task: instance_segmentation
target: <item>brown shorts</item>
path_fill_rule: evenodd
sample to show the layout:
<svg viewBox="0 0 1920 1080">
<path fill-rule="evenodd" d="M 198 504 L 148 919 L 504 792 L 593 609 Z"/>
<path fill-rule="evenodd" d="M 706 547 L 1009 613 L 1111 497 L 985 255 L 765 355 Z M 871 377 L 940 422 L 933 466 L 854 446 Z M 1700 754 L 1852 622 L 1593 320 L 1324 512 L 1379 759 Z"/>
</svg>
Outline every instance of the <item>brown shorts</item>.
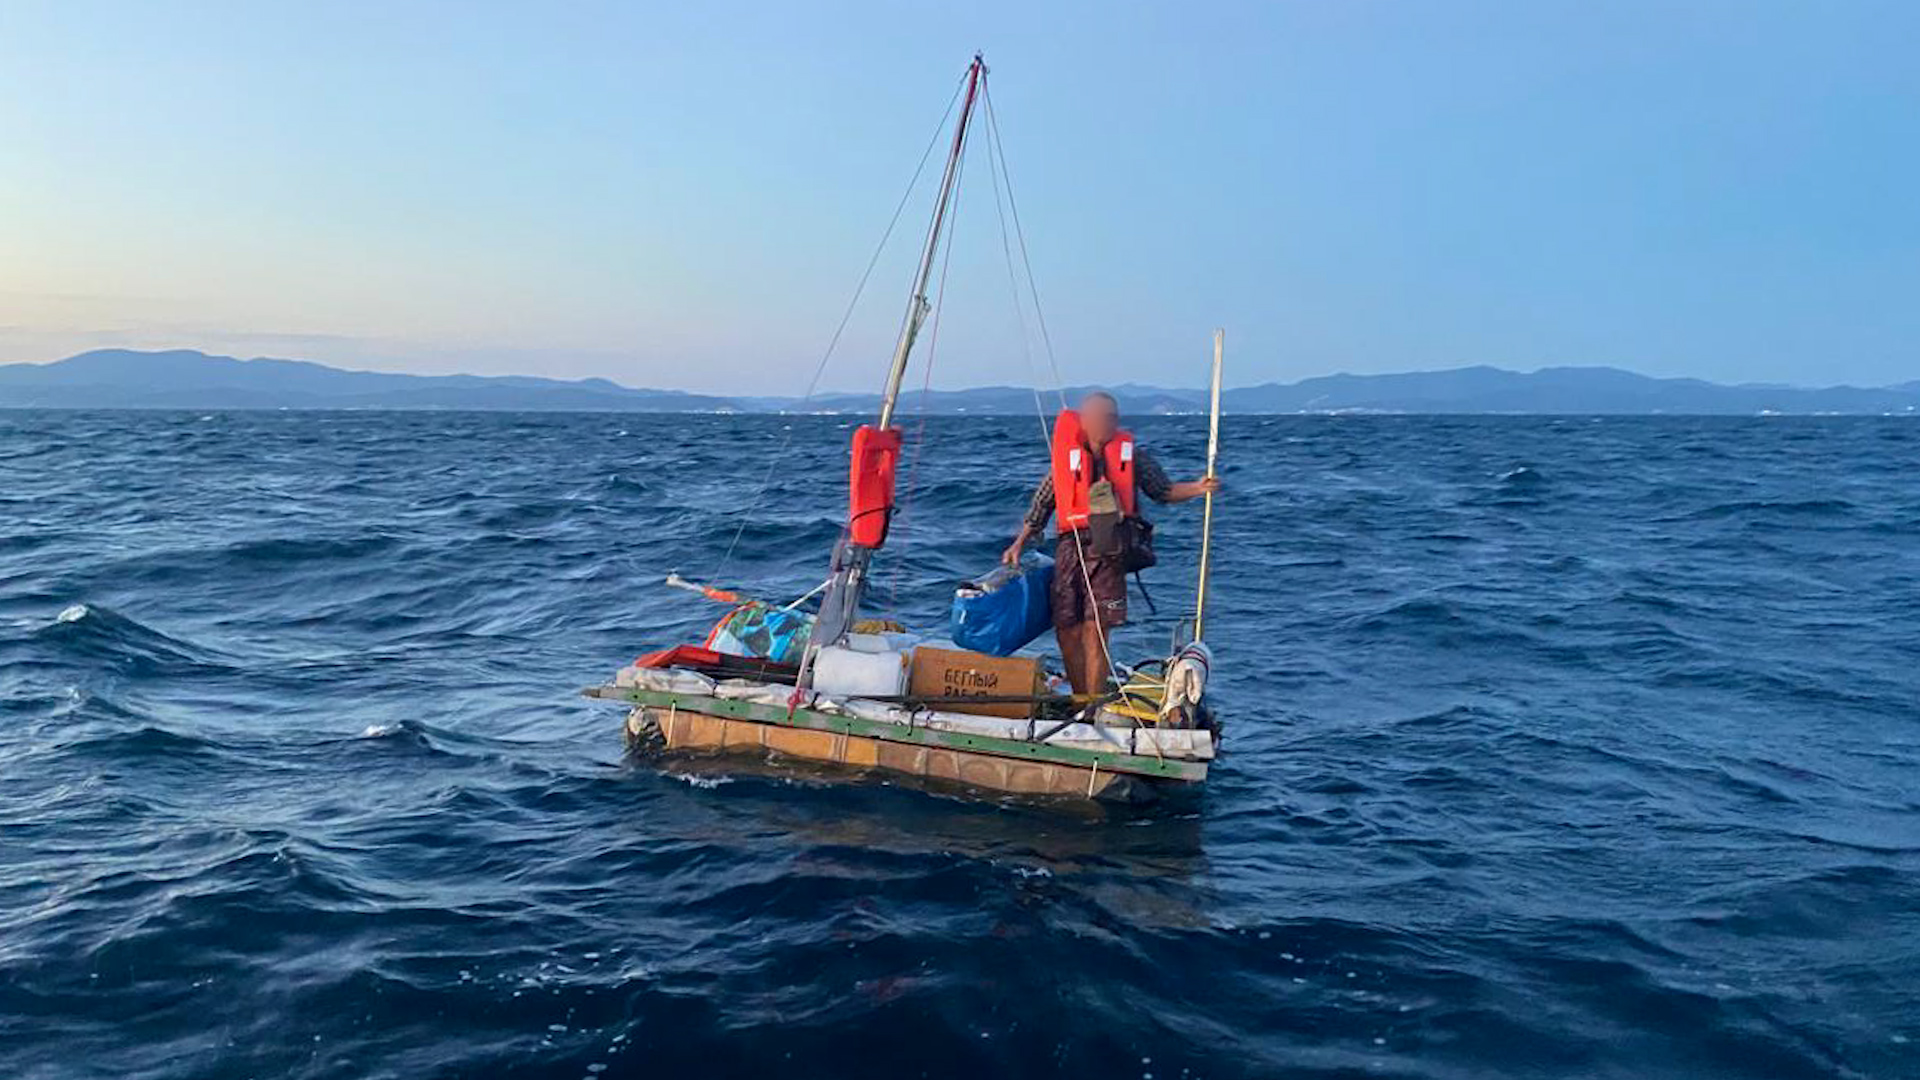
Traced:
<svg viewBox="0 0 1920 1080">
<path fill-rule="evenodd" d="M 1082 571 L 1081 546 L 1071 533 L 1060 536 L 1056 544 L 1054 573 L 1051 588 L 1052 617 L 1055 628 L 1074 626 L 1098 617 L 1101 624 L 1109 628 L 1125 623 L 1127 616 L 1127 592 L 1125 575 L 1119 556 L 1089 556 Z"/>
</svg>

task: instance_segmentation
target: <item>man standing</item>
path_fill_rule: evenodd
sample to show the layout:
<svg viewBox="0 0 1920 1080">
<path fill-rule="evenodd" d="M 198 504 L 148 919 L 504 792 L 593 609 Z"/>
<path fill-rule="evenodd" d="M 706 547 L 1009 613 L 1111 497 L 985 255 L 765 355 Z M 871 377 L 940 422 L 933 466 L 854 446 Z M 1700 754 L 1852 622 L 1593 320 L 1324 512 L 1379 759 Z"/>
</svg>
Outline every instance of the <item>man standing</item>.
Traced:
<svg viewBox="0 0 1920 1080">
<path fill-rule="evenodd" d="M 1048 515 L 1056 516 L 1058 532 L 1052 590 L 1052 617 L 1069 680 L 1076 694 L 1087 695 L 1103 691 L 1110 667 L 1106 638 L 1112 627 L 1125 623 L 1127 611 L 1126 572 L 1140 561 L 1144 530 L 1135 496 L 1140 493 L 1160 503 L 1179 503 L 1219 490 L 1217 478 L 1172 482 L 1154 459 L 1135 447 L 1132 435 L 1119 427 L 1118 401 L 1110 394 L 1096 390 L 1084 396 L 1077 410 L 1063 411 L 1055 424 L 1050 471 L 1034 492 L 1023 524 L 1001 559 L 1016 565 L 1028 541 L 1043 532 Z"/>
</svg>

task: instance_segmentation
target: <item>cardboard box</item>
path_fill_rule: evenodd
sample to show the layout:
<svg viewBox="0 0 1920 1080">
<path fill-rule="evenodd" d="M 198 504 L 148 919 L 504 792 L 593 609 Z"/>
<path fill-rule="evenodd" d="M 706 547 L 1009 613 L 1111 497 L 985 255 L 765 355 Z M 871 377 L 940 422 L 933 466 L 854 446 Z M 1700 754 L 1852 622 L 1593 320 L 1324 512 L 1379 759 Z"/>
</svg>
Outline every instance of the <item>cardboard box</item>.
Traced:
<svg viewBox="0 0 1920 1080">
<path fill-rule="evenodd" d="M 1045 684 L 1038 657 L 998 657 L 969 651 L 921 646 L 914 649 L 909 674 L 909 694 L 916 697 L 949 698 L 1028 696 L 1040 694 Z M 1020 719 L 1033 715 L 1033 702 L 983 702 L 944 701 L 934 706 L 940 710 Z"/>
</svg>

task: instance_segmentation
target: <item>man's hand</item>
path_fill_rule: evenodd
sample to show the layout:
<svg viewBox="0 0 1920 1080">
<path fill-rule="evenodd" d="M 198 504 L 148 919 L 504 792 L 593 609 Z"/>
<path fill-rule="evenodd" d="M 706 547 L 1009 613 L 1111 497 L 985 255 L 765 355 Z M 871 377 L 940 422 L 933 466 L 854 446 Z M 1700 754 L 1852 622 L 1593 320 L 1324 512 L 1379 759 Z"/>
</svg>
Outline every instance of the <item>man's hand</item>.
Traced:
<svg viewBox="0 0 1920 1080">
<path fill-rule="evenodd" d="M 1005 565 L 1018 567 L 1026 544 L 1031 534 L 1031 530 L 1024 524 L 1011 543 L 1001 554 L 1000 561 Z"/>
<path fill-rule="evenodd" d="M 1222 485 L 1217 477 L 1206 477 L 1201 479 L 1176 483 L 1170 488 L 1170 502 L 1183 502 L 1206 495 L 1218 493 Z"/>
</svg>

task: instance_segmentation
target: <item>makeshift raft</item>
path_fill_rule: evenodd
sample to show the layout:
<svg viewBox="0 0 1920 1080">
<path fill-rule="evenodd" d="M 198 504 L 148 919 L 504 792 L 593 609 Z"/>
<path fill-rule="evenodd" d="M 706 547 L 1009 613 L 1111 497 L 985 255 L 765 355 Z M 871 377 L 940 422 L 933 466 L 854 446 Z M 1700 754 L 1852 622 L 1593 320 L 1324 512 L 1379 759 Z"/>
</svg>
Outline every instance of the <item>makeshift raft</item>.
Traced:
<svg viewBox="0 0 1920 1080">
<path fill-rule="evenodd" d="M 1140 801 L 1203 783 L 1216 750 L 1213 732 L 1205 728 L 1162 728 L 1129 714 L 1147 701 L 1097 709 L 1084 720 L 1015 719 L 947 711 L 910 701 L 881 701 L 803 692 L 796 697 L 794 686 L 748 678 L 716 678 L 688 669 L 629 666 L 611 684 L 587 690 L 589 696 L 631 705 L 626 727 L 629 744 L 635 748 L 660 747 L 675 751 L 747 752 L 899 774 L 1007 794 Z"/>
<path fill-rule="evenodd" d="M 951 142 L 875 423 L 858 427 L 850 439 L 847 523 L 834 547 L 827 581 L 784 607 L 750 600 L 728 589 L 697 585 L 670 574 L 666 584 L 739 606 L 699 646 L 682 645 L 643 657 L 587 695 L 627 705 L 626 738 L 636 747 L 681 752 L 751 753 L 896 774 L 1007 794 L 1136 800 L 1201 786 L 1216 752 L 1219 730 L 1204 696 L 1211 659 L 1203 640 L 1213 501 L 1207 494 L 1195 609 L 1169 655 L 1124 670 L 1102 655 L 1117 683 L 1081 698 L 1049 692 L 1036 658 L 1018 659 L 1024 668 L 999 667 L 1049 624 L 1044 611 L 1022 639 L 955 649 L 894 634 L 900 627 L 873 628 L 860 612 L 877 553 L 885 546 L 896 507 L 896 481 L 904 433 L 894 421 L 903 382 L 921 327 L 939 305 L 928 294 L 977 103 L 985 99 L 986 63 L 977 53 L 963 78 Z M 1207 477 L 1215 477 L 1219 427 L 1221 335 L 1215 332 Z M 1002 215 L 1013 199 L 994 129 L 989 164 L 1008 186 Z M 1053 438 L 1041 407 L 1042 442 L 1051 453 Z M 1027 248 L 1015 214 L 1010 224 L 1022 252 Z M 1037 313 L 1040 302 L 1029 271 L 1026 285 Z M 1068 531 L 1088 527 L 1061 512 Z M 1055 427 L 1078 419 L 1064 407 Z"/>
</svg>

